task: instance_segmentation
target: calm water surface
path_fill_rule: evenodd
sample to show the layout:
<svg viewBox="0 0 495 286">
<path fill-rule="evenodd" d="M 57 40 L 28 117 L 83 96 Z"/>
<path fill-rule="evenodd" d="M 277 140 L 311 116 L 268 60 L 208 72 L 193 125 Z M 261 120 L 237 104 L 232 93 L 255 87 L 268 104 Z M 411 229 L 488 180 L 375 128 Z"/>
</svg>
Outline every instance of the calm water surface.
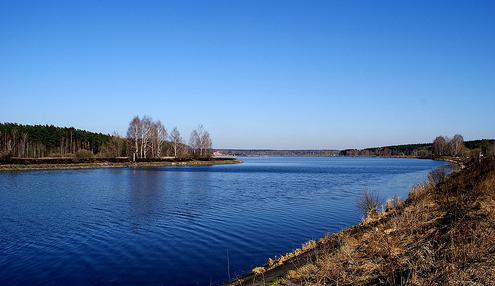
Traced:
<svg viewBox="0 0 495 286">
<path fill-rule="evenodd" d="M 244 158 L 245 164 L 204 167 L 175 167 L 140 169 L 101 169 L 12 173 L 0 173 L 0 284 L 99 285 L 145 284 L 150 285 L 205 285 L 225 282 L 229 279 L 228 260 L 232 278 L 266 262 L 267 258 L 282 254 L 299 247 L 304 242 L 358 223 L 362 218 L 356 207 L 357 198 L 364 189 L 379 191 L 382 197 L 390 197 L 396 194 L 405 198 L 411 186 L 423 180 L 429 171 L 446 163 L 428 160 L 361 158 Z"/>
</svg>

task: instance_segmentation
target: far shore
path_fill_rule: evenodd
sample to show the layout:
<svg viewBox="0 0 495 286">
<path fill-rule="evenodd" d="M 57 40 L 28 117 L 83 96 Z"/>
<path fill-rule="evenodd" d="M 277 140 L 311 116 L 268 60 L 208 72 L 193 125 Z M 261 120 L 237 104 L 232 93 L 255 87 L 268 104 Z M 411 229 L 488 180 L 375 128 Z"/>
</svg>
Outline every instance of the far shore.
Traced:
<svg viewBox="0 0 495 286">
<path fill-rule="evenodd" d="M 26 171 L 49 170 L 91 169 L 100 168 L 136 168 L 155 167 L 178 166 L 210 166 L 215 165 L 238 164 L 243 162 L 235 157 L 222 157 L 207 159 L 174 159 L 171 157 L 161 159 L 136 162 L 129 161 L 128 158 L 121 157 L 108 159 L 101 158 L 85 159 L 78 160 L 73 158 L 62 158 L 28 158 L 24 159 L 16 158 L 12 163 L 0 162 L 0 172 L 11 171 Z M 421 159 L 426 159 L 444 161 L 448 162 L 456 170 L 463 168 L 462 158 L 443 157 L 431 158 L 426 158 L 414 156 L 390 156 L 381 158 L 398 158 Z M 334 156 L 337 157 L 378 157 L 376 156 Z M 255 157 L 264 157 L 262 156 L 252 156 Z M 335 157 L 331 155 L 329 158 Z"/>
<path fill-rule="evenodd" d="M 210 166 L 215 165 L 238 164 L 242 163 L 242 161 L 237 159 L 223 159 L 197 160 L 173 161 L 158 161 L 136 162 L 94 162 L 72 163 L 47 163 L 25 164 L 0 164 L 0 172 L 15 171 L 28 171 L 51 170 L 65 170 L 86 169 L 109 168 L 137 168 L 156 167 L 179 166 Z"/>
</svg>

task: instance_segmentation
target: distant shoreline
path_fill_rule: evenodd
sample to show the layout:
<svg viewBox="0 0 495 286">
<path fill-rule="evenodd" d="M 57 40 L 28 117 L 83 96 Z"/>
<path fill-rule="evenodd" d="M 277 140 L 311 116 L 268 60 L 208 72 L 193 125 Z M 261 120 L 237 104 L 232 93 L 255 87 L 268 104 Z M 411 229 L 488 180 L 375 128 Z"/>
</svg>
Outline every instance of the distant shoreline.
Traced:
<svg viewBox="0 0 495 286">
<path fill-rule="evenodd" d="M 67 170 L 88 169 L 111 168 L 136 168 L 157 167 L 180 166 L 211 166 L 216 165 L 239 164 L 243 161 L 236 159 L 226 159 L 199 160 L 177 161 L 160 161 L 138 162 L 94 162 L 72 163 L 51 163 L 29 164 L 0 164 L 0 172 L 30 171 L 53 170 Z"/>
<path fill-rule="evenodd" d="M 114 158 L 113 160 L 97 159 L 86 159 L 76 160 L 72 158 L 62 158 L 58 159 L 54 158 L 36 159 L 17 159 L 11 163 L 0 162 L 0 172 L 19 171 L 59 170 L 95 169 L 102 168 L 137 168 L 156 167 L 179 166 L 207 166 L 218 165 L 239 164 L 243 162 L 236 158 L 227 158 L 215 158 L 208 160 L 172 160 L 168 159 L 162 160 L 154 160 L 138 162 L 133 162 L 126 160 L 118 160 L 122 158 Z M 302 157 L 351 158 L 393 158 L 398 159 L 402 158 L 413 159 L 426 159 L 449 162 L 452 167 L 457 169 L 462 168 L 462 163 L 455 159 L 446 157 L 432 158 L 424 158 L 412 156 L 324 156 L 279 156 L 282 157 Z M 245 156 L 248 157 L 275 157 L 273 156 Z"/>
</svg>

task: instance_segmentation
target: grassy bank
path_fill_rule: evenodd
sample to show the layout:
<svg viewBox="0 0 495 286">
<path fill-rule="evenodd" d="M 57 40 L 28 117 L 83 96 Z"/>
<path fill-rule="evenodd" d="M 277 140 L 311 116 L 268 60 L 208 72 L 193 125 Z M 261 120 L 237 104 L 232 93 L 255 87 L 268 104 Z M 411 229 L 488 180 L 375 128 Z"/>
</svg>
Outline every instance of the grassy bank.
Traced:
<svg viewBox="0 0 495 286">
<path fill-rule="evenodd" d="M 38 162 L 34 164 L 0 164 L 0 172 L 5 171 L 25 171 L 48 170 L 62 170 L 79 169 L 102 168 L 123 168 L 134 167 L 138 168 L 147 167 L 183 166 L 207 166 L 227 164 L 238 164 L 242 161 L 235 159 L 213 159 L 209 160 L 196 160 L 174 161 L 170 160 L 139 162 L 111 162 L 107 161 L 87 162 L 54 163 L 48 163 Z"/>
<path fill-rule="evenodd" d="M 413 188 L 406 202 L 394 202 L 385 212 L 372 214 L 361 224 L 342 232 L 323 238 L 317 242 L 310 242 L 298 250 L 275 260 L 269 260 L 267 265 L 253 269 L 253 273 L 235 281 L 233 285 L 395 285 L 495 285 L 495 162 L 486 158 L 482 163 L 470 162 L 461 170 L 445 178 L 439 173 L 433 174 L 427 182 Z"/>
</svg>

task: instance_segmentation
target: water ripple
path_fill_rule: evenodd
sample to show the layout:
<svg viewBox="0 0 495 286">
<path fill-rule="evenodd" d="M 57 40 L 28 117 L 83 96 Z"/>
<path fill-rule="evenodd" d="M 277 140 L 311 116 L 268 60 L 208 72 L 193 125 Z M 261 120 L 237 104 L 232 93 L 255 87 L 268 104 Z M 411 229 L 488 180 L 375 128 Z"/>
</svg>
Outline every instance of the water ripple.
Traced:
<svg viewBox="0 0 495 286">
<path fill-rule="evenodd" d="M 225 282 L 228 276 L 227 261 L 232 275 L 243 273 L 273 257 L 292 250 L 310 239 L 317 239 L 326 233 L 340 230 L 358 222 L 362 218 L 356 207 L 356 200 L 364 189 L 378 190 L 383 196 L 406 195 L 410 187 L 424 178 L 428 171 L 443 163 L 425 160 L 322 158 L 245 158 L 246 164 L 205 167 L 174 167 L 139 169 L 106 169 L 0 174 L 0 281 L 6 285 L 37 284 L 106 285 L 110 284 L 125 285 L 145 284 L 158 285 L 205 285 Z"/>
</svg>

